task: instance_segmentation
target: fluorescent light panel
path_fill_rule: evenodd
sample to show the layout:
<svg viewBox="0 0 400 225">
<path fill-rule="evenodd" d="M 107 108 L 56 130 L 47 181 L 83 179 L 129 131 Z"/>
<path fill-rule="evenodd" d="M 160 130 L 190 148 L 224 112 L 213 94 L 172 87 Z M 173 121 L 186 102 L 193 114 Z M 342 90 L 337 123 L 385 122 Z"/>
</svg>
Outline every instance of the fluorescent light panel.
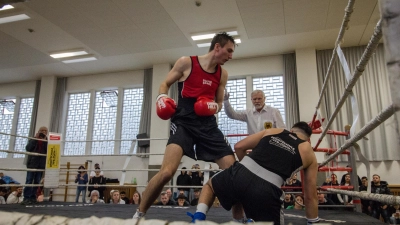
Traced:
<svg viewBox="0 0 400 225">
<path fill-rule="evenodd" d="M 25 14 L 18 14 L 20 15 L 16 15 L 4 17 L 0 18 L 0 24 L 2 24 L 12 22 L 23 20 L 30 19 L 30 17 Z"/>
<path fill-rule="evenodd" d="M 56 58 L 63 58 L 77 56 L 83 55 L 87 55 L 89 53 L 83 50 L 78 50 L 80 51 L 76 51 L 62 52 L 58 53 L 50 54 L 51 57 Z"/>
<path fill-rule="evenodd" d="M 199 48 L 203 47 L 207 47 L 211 46 L 211 43 L 209 42 L 207 43 L 198 43 L 197 45 Z M 237 44 L 241 43 L 241 39 L 234 39 L 236 44 Z"/>
<path fill-rule="evenodd" d="M 216 33 L 211 33 L 207 34 L 197 35 L 191 36 L 192 40 L 196 41 L 201 40 L 212 39 L 214 37 Z M 238 32 L 236 31 L 228 31 L 230 32 L 225 32 L 228 34 L 232 36 L 238 35 Z"/>
<path fill-rule="evenodd" d="M 90 56 L 86 57 L 76 58 L 66 59 L 61 62 L 66 63 L 74 63 L 81 62 L 92 61 L 97 60 L 97 58 L 93 56 Z"/>
<path fill-rule="evenodd" d="M 10 5 L 4 5 L 1 9 L 0 7 L 0 11 L 9 9 L 13 9 L 14 7 Z"/>
</svg>

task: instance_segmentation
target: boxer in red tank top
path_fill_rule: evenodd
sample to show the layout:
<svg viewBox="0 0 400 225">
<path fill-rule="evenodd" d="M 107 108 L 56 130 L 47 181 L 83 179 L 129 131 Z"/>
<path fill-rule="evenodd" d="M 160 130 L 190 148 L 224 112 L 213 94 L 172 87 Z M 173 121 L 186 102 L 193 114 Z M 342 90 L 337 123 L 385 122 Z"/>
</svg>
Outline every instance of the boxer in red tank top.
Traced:
<svg viewBox="0 0 400 225">
<path fill-rule="evenodd" d="M 184 155 L 194 159 L 217 163 L 221 169 L 227 168 L 235 162 L 235 158 L 232 149 L 222 133 L 218 128 L 214 114 L 218 113 L 222 106 L 223 98 L 228 75 L 226 70 L 220 67 L 231 59 L 236 45 L 234 39 L 224 32 L 215 35 L 213 39 L 208 53 L 200 56 L 182 57 L 177 60 L 174 66 L 160 86 L 156 104 L 157 115 L 164 120 L 171 119 L 170 137 L 167 144 L 164 157 L 160 171 L 150 180 L 145 191 L 144 190 L 142 200 L 133 218 L 136 219 L 143 217 L 153 202 L 156 200 L 165 184 L 173 177 Z M 178 82 L 179 95 L 178 104 L 172 99 L 167 96 L 170 87 L 174 82 Z M 239 206 L 238 210 L 232 210 L 238 213 L 233 216 L 243 218 L 243 209 Z"/>
</svg>

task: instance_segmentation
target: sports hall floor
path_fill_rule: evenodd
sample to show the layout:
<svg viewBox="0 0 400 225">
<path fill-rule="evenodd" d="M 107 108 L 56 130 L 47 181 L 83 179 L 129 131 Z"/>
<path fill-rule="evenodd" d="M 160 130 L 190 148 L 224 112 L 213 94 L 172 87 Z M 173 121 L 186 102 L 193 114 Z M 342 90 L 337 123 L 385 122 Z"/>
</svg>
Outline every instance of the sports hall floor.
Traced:
<svg viewBox="0 0 400 225">
<path fill-rule="evenodd" d="M 95 205 L 87 204 L 56 202 L 45 202 L 35 205 L 25 206 L 17 204 L 9 205 L 0 205 L 0 211 L 5 212 L 14 212 L 34 214 L 41 214 L 55 216 L 60 216 L 72 218 L 87 218 L 93 216 L 100 217 L 110 217 L 124 219 L 128 219 L 132 218 L 133 214 L 136 209 L 137 205 L 121 205 L 99 204 Z M 343 225 L 346 224 L 385 224 L 380 221 L 361 213 L 335 210 L 319 210 L 319 216 L 324 223 L 339 224 Z M 187 210 L 192 213 L 195 212 L 195 207 L 181 207 L 173 206 L 165 208 L 152 206 L 146 214 L 146 219 L 157 219 L 171 221 L 181 221 L 190 222 L 190 217 L 186 215 Z M 231 212 L 227 211 L 222 208 L 211 208 L 207 216 L 207 220 L 219 223 L 231 222 Z M 285 224 L 298 224 L 305 225 L 305 212 L 298 210 L 284 210 L 285 214 Z"/>
</svg>

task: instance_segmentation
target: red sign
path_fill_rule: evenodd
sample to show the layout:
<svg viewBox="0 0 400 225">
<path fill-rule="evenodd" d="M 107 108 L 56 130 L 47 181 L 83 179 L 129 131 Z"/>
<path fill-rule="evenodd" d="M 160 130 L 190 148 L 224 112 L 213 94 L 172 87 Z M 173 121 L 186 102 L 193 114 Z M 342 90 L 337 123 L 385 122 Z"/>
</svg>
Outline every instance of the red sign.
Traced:
<svg viewBox="0 0 400 225">
<path fill-rule="evenodd" d="M 61 136 L 55 135 L 50 135 L 50 140 L 60 140 L 61 138 Z"/>
</svg>

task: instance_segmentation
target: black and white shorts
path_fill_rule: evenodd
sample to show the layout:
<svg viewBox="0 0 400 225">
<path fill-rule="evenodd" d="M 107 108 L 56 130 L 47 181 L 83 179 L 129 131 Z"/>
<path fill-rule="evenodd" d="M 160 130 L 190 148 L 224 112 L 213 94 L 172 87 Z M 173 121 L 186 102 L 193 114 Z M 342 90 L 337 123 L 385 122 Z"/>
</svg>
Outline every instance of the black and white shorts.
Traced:
<svg viewBox="0 0 400 225">
<path fill-rule="evenodd" d="M 222 206 L 227 210 L 231 210 L 232 206 L 238 202 L 242 203 L 247 218 L 250 218 L 257 222 L 260 221 L 272 221 L 276 224 L 280 224 L 283 219 L 283 213 L 281 210 L 281 206 L 283 202 L 281 197 L 283 193 L 281 189 L 251 172 L 244 166 L 238 162 L 235 162 L 231 167 L 215 175 L 211 180 L 212 186 L 215 194 L 218 198 Z"/>
</svg>

